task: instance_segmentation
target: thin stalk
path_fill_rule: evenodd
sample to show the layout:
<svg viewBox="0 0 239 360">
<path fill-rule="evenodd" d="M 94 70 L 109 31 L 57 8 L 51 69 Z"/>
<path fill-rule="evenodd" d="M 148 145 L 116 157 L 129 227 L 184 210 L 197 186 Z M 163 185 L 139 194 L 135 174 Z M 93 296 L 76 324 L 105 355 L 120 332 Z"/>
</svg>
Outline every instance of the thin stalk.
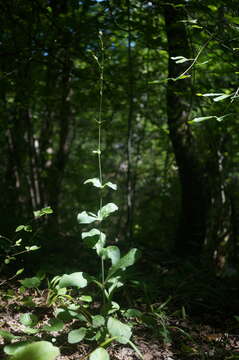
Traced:
<svg viewBox="0 0 239 360">
<path fill-rule="evenodd" d="M 207 46 L 214 36 L 214 35 L 210 37 L 200 48 L 196 56 L 193 60 L 189 67 L 182 73 L 176 78 L 177 80 L 186 75 L 187 75 L 187 74 L 191 69 L 192 68 L 193 68 L 197 61 L 203 51 Z"/>
<path fill-rule="evenodd" d="M 98 153 L 97 151 L 98 157 L 98 163 L 99 179 L 101 184 L 103 184 L 102 168 L 101 149 L 101 140 L 102 118 L 102 111 L 103 97 L 104 75 L 104 46 L 102 38 L 102 34 L 103 33 L 99 32 L 100 47 L 101 57 L 100 62 L 98 62 L 100 73 L 99 94 L 99 102 L 98 123 Z M 104 260 L 101 256 L 101 275 L 102 285 L 104 288 L 105 278 Z M 101 210 L 103 202 L 102 197 L 102 191 L 100 188 L 99 195 L 99 207 Z M 105 305 L 105 295 L 103 290 L 103 302 Z"/>
</svg>

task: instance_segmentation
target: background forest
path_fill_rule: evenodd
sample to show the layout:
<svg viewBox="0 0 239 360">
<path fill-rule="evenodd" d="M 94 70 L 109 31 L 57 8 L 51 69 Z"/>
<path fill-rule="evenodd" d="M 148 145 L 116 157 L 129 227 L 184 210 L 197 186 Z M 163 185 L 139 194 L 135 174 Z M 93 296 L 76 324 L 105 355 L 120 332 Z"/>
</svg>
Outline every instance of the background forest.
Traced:
<svg viewBox="0 0 239 360">
<path fill-rule="evenodd" d="M 79 270 L 88 271 L 96 266 L 98 260 L 91 256 L 81 240 L 81 231 L 86 229 L 77 222 L 77 214 L 86 209 L 95 212 L 99 206 L 95 191 L 89 184 L 83 185 L 85 179 L 98 178 L 98 159 L 94 151 L 98 145 L 99 103 L 102 107 L 101 154 L 103 179 L 117 184 L 117 191 L 104 190 L 105 202 L 114 202 L 120 209 L 103 226 L 112 246 L 117 245 L 126 252 L 134 246 L 141 251 L 141 257 L 130 274 L 139 281 L 143 294 L 152 302 L 162 296 L 164 301 L 169 296 L 173 296 L 173 308 L 189 305 L 187 310 L 197 313 L 202 310 L 227 306 L 227 312 L 237 315 L 239 239 L 239 175 L 238 96 L 239 13 L 237 0 L 190 0 L 148 1 L 126 0 L 30 0 L 10 0 L 0 3 L 0 144 L 1 148 L 0 179 L 0 216 L 1 278 L 11 278 L 19 268 L 24 268 L 24 276 L 33 276 L 38 271 L 52 276 Z M 22 236 L 25 246 L 40 246 L 36 252 L 10 258 L 10 246 L 14 245 L 20 230 L 26 230 Z M 50 207 L 54 212 L 48 216 L 33 216 L 33 212 Z M 29 223 L 36 232 L 31 232 Z"/>
</svg>

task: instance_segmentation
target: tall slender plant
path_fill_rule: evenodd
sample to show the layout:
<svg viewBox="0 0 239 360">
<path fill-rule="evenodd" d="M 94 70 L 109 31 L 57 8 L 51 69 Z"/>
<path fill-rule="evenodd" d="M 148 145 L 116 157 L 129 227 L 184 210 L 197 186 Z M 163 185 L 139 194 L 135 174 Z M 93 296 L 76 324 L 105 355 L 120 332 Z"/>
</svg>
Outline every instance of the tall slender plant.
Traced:
<svg viewBox="0 0 239 360">
<path fill-rule="evenodd" d="M 115 340 L 123 344 L 129 343 L 136 351 L 140 355 L 139 351 L 130 339 L 132 332 L 130 326 L 117 319 L 117 313 L 120 309 L 120 305 L 113 300 L 113 296 L 116 290 L 124 285 L 123 279 L 122 275 L 128 267 L 134 264 L 138 257 L 139 253 L 136 248 L 131 249 L 126 255 L 121 256 L 120 249 L 114 245 L 107 246 L 106 235 L 102 230 L 102 224 L 110 215 L 118 210 L 118 206 L 112 202 L 103 205 L 104 199 L 104 190 L 107 188 L 116 191 L 117 185 L 109 181 L 103 180 L 102 163 L 102 130 L 103 122 L 102 117 L 104 78 L 104 73 L 105 53 L 102 32 L 99 32 L 100 55 L 99 58 L 94 54 L 93 55 L 99 70 L 99 106 L 97 123 L 98 131 L 98 147 L 92 151 L 97 155 L 98 163 L 98 177 L 90 178 L 85 181 L 84 184 L 89 184 L 98 189 L 98 198 L 99 208 L 97 213 L 87 211 L 83 211 L 78 214 L 77 219 L 79 223 L 84 225 L 95 224 L 95 226 L 87 231 L 82 232 L 82 238 L 86 246 L 95 250 L 100 260 L 100 276 L 96 277 L 87 275 L 81 272 L 74 273 L 69 275 L 66 274 L 61 277 L 58 286 L 61 288 L 72 286 L 83 288 L 87 286 L 90 282 L 95 284 L 100 290 L 102 294 L 102 301 L 99 314 L 93 315 L 83 312 L 87 326 L 71 331 L 68 337 L 69 342 L 77 342 L 89 337 L 97 341 L 99 345 L 94 351 L 87 355 L 90 360 L 100 359 L 105 360 L 109 359 L 109 355 L 105 349 L 108 344 Z M 106 260 L 110 260 L 110 265 L 106 267 Z"/>
</svg>

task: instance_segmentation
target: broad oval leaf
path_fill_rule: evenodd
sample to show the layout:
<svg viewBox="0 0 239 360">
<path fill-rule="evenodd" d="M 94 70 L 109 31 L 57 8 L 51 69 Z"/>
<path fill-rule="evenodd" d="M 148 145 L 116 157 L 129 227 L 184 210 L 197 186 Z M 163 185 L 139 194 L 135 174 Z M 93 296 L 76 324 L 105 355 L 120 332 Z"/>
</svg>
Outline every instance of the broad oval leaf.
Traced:
<svg viewBox="0 0 239 360">
<path fill-rule="evenodd" d="M 30 278 L 26 278 L 22 280 L 19 280 L 20 283 L 26 288 L 35 288 L 39 287 L 39 286 L 41 283 L 41 279 L 38 277 L 34 277 Z"/>
<path fill-rule="evenodd" d="M 80 224 L 89 224 L 97 220 L 97 216 L 95 214 L 91 213 L 88 214 L 86 211 L 84 211 L 82 212 L 77 215 L 77 219 Z"/>
<path fill-rule="evenodd" d="M 64 322 L 68 322 L 73 319 L 72 318 L 72 317 L 69 312 L 68 309 L 59 308 L 55 310 L 55 315 L 56 317 Z"/>
<path fill-rule="evenodd" d="M 49 321 L 49 325 L 46 325 L 41 328 L 45 331 L 53 332 L 57 331 L 61 331 L 62 330 L 64 326 L 64 322 L 60 319 L 56 318 L 54 318 Z"/>
<path fill-rule="evenodd" d="M 102 248 L 104 247 L 105 243 L 106 237 L 104 233 L 95 228 L 94 228 L 87 232 L 83 232 L 82 234 L 82 238 L 87 246 L 93 249 L 96 249 L 97 254 L 99 255 Z"/>
<path fill-rule="evenodd" d="M 121 258 L 119 260 L 116 264 L 112 265 L 110 269 L 109 270 L 108 275 L 106 280 L 107 280 L 118 271 L 121 270 L 123 270 L 128 267 L 133 265 L 139 257 L 140 253 L 137 248 L 133 248 L 125 255 Z"/>
<path fill-rule="evenodd" d="M 44 215 L 48 215 L 53 213 L 53 209 L 52 211 L 51 207 L 44 207 L 46 208 L 42 208 L 41 210 L 34 211 L 33 214 L 34 212 L 34 216 L 35 218 L 40 217 Z"/>
<path fill-rule="evenodd" d="M 133 309 L 129 309 L 124 312 L 124 316 L 127 318 L 141 318 L 142 314 L 142 312 L 140 310 L 132 308 Z"/>
<path fill-rule="evenodd" d="M 107 324 L 107 328 L 110 335 L 114 337 L 117 337 L 117 341 L 123 344 L 129 343 L 128 342 L 132 334 L 131 328 L 128 325 L 124 324 L 120 321 L 112 317 L 111 316 L 108 320 Z"/>
<path fill-rule="evenodd" d="M 35 245 L 31 246 L 28 246 L 24 248 L 28 251 L 35 251 L 39 249 L 40 249 L 40 247 Z"/>
<path fill-rule="evenodd" d="M 79 288 L 83 288 L 87 286 L 87 279 L 84 277 L 83 272 L 74 272 L 76 273 L 68 274 L 70 275 L 65 274 L 62 276 L 59 282 L 59 288 L 69 287 L 73 286 Z"/>
<path fill-rule="evenodd" d="M 106 218 L 112 213 L 118 210 L 118 206 L 116 204 L 112 203 L 109 203 L 107 204 L 101 208 L 98 212 L 98 220 L 100 220 L 100 221 L 105 219 Z"/>
<path fill-rule="evenodd" d="M 20 342 L 16 342 L 11 344 L 5 345 L 3 349 L 5 354 L 10 355 L 12 355 L 18 350 L 21 348 L 22 348 L 26 345 L 32 343 L 28 341 L 22 341 Z"/>
<path fill-rule="evenodd" d="M 88 295 L 83 295 L 81 296 L 80 296 L 79 300 L 84 301 L 82 302 L 91 303 L 93 301 L 92 296 Z"/>
<path fill-rule="evenodd" d="M 104 246 L 106 237 L 104 233 L 95 228 L 94 228 L 87 232 L 83 232 L 82 234 L 82 238 L 84 241 L 85 245 L 93 249 L 96 249 L 98 256 L 101 250 Z"/>
<path fill-rule="evenodd" d="M 96 178 L 92 178 L 91 179 L 87 179 L 85 182 L 84 180 L 84 184 L 91 183 L 92 183 L 92 185 L 98 188 L 101 188 L 102 186 L 101 181 L 100 183 L 100 179 Z"/>
<path fill-rule="evenodd" d="M 68 333 L 68 343 L 73 344 L 77 343 L 84 339 L 85 335 L 86 335 L 87 329 L 83 327 L 81 327 L 81 328 L 73 330 Z"/>
<path fill-rule="evenodd" d="M 29 225 L 20 225 L 16 228 L 15 232 L 19 232 L 19 231 L 23 230 L 27 232 L 32 232 L 32 227 Z"/>
<path fill-rule="evenodd" d="M 89 360 L 110 360 L 109 354 L 108 353 L 104 348 L 100 347 L 99 347 L 90 354 Z"/>
<path fill-rule="evenodd" d="M 104 257 L 106 259 L 110 259 L 112 263 L 112 265 L 114 265 L 119 261 L 120 257 L 120 249 L 116 246 L 109 246 L 106 248 L 102 249 L 101 253 L 100 255 Z"/>
<path fill-rule="evenodd" d="M 15 352 L 11 358 L 11 360 L 55 360 L 58 355 L 59 357 L 60 353 L 58 347 L 53 346 L 51 342 L 45 341 L 41 341 L 37 342 L 34 342 L 30 344 L 28 344 L 22 347 Z"/>
<path fill-rule="evenodd" d="M 97 328 L 105 325 L 105 318 L 101 315 L 96 315 L 92 317 L 92 326 L 95 328 Z"/>
<path fill-rule="evenodd" d="M 108 182 L 104 184 L 103 187 L 107 187 L 106 186 L 114 190 L 117 190 L 117 185 L 111 182 Z"/>
<path fill-rule="evenodd" d="M 91 229 L 90 231 L 86 232 L 82 232 L 82 239 L 84 239 L 88 237 L 99 236 L 101 232 L 99 232 L 101 231 L 95 228 Z"/>
<path fill-rule="evenodd" d="M 26 326 L 34 326 L 36 325 L 38 321 L 38 317 L 34 314 L 30 313 L 20 314 L 20 320 L 19 318 L 20 323 Z"/>
</svg>

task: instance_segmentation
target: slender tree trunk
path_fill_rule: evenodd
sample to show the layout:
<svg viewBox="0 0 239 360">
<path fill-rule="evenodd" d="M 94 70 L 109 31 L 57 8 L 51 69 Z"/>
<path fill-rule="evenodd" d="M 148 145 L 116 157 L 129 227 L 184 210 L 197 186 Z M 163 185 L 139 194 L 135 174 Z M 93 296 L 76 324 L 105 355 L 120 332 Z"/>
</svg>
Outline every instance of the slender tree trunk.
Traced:
<svg viewBox="0 0 239 360">
<path fill-rule="evenodd" d="M 129 99 L 127 126 L 128 126 L 127 133 L 127 221 L 126 225 L 127 231 L 127 240 L 133 243 L 133 202 L 134 188 L 132 172 L 132 157 L 133 145 L 132 141 L 133 127 L 133 78 L 132 50 L 132 39 L 130 19 L 130 0 L 127 1 L 128 33 L 128 72 L 129 76 L 128 81 L 128 101 Z"/>
<path fill-rule="evenodd" d="M 196 147 L 196 143 L 188 123 L 190 111 L 191 85 L 190 79 L 186 79 L 174 81 L 169 80 L 167 87 L 167 110 L 169 130 L 179 174 L 181 186 L 181 219 L 176 241 L 176 246 L 177 252 L 182 254 L 197 255 L 202 249 L 205 239 L 206 233 L 207 211 L 208 204 L 207 199 L 207 190 L 203 168 Z M 180 21 L 186 18 L 183 8 L 170 5 L 165 5 L 165 19 L 166 33 L 168 41 L 168 52 L 169 56 L 168 73 L 168 78 L 175 78 L 187 69 L 184 64 L 177 64 L 170 58 L 176 56 L 184 56 L 190 59 L 190 48 L 184 23 Z"/>
</svg>

